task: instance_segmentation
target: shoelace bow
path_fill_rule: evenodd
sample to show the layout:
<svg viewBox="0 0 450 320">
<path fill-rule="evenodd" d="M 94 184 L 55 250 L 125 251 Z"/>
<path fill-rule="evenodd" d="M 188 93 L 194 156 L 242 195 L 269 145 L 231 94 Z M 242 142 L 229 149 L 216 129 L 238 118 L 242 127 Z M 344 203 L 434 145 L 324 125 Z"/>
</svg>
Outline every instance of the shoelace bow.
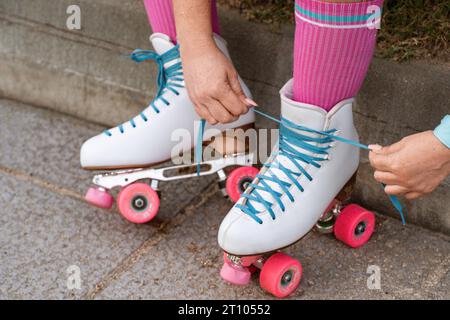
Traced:
<svg viewBox="0 0 450 320">
<path fill-rule="evenodd" d="M 304 126 L 298 125 L 282 117 L 281 121 L 258 110 L 253 110 L 257 113 L 280 124 L 280 133 L 278 149 L 271 162 L 266 162 L 263 166 L 267 168 L 265 172 L 256 176 L 258 182 L 248 184 L 247 191 L 250 187 L 251 192 L 244 192 L 241 196 L 246 199 L 245 204 L 237 204 L 236 207 L 260 224 L 263 222 L 258 216 L 263 211 L 258 211 L 252 203 L 253 202 L 261 204 L 267 211 L 273 219 L 277 218 L 272 208 L 273 204 L 277 203 L 283 213 L 285 210 L 285 206 L 281 198 L 285 193 L 291 202 L 295 200 L 290 190 L 291 186 L 294 186 L 303 192 L 304 188 L 298 181 L 300 176 L 303 175 L 311 182 L 314 178 L 307 172 L 304 166 L 311 165 L 317 168 L 321 168 L 321 162 L 328 160 L 328 150 L 333 147 L 333 143 L 336 141 L 342 142 L 366 150 L 371 150 L 368 146 L 355 141 L 338 136 L 339 131 L 335 129 L 323 131 L 311 129 Z M 205 125 L 205 121 L 201 120 L 196 151 L 197 165 L 197 173 L 199 173 L 202 148 L 202 139 Z M 389 198 L 393 205 L 399 213 L 403 224 L 406 224 L 401 203 L 396 196 L 388 195 Z M 298 171 L 298 172 L 288 168 L 277 159 L 283 155 Z M 275 174 L 273 169 L 278 169 L 288 178 L 289 182 L 282 179 Z M 275 202 L 272 202 L 264 199 L 260 192 L 265 192 L 271 195 Z M 276 191 L 267 182 L 271 182 L 280 187 L 281 192 Z M 308 135 L 293 131 L 295 130 L 312 135 Z"/>
<path fill-rule="evenodd" d="M 179 95 L 177 88 L 182 88 L 185 86 L 177 82 L 184 82 L 181 62 L 178 62 L 165 69 L 164 66 L 167 63 L 180 58 L 179 49 L 178 45 L 161 55 L 151 50 L 147 50 L 137 49 L 130 54 L 131 59 L 138 63 L 149 60 L 154 60 L 158 66 L 158 75 L 157 80 L 158 90 L 155 99 L 148 105 L 157 113 L 161 112 L 156 105 L 156 101 L 162 101 L 167 107 L 171 103 L 163 97 L 165 90 L 171 91 L 177 95 Z M 138 115 L 147 123 L 148 119 L 144 113 L 145 110 Z M 120 133 L 124 133 L 124 124 L 118 126 Z M 136 124 L 133 118 L 129 122 L 134 129 Z M 112 134 L 109 129 L 103 132 L 110 137 Z"/>
</svg>

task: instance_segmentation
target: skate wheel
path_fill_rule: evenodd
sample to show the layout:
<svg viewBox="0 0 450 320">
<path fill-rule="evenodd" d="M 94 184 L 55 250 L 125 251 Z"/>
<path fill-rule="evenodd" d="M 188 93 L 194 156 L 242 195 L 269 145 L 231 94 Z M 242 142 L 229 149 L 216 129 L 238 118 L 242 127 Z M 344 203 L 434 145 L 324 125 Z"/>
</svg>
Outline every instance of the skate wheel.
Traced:
<svg viewBox="0 0 450 320">
<path fill-rule="evenodd" d="M 237 202 L 249 183 L 251 183 L 259 172 L 258 168 L 252 167 L 247 166 L 245 167 L 241 167 L 236 169 L 231 172 L 227 179 L 226 184 L 226 191 L 228 195 L 233 202 Z"/>
<path fill-rule="evenodd" d="M 375 224 L 375 217 L 373 213 L 355 204 L 351 204 L 344 208 L 337 218 L 334 227 L 334 233 L 336 238 L 351 247 L 356 248 L 361 246 L 368 242 L 374 230 Z"/>
<path fill-rule="evenodd" d="M 93 188 L 89 188 L 85 196 L 85 200 L 92 205 L 93 205 L 100 208 L 109 209 L 111 208 L 114 202 L 114 200 L 113 196 L 108 193 L 107 191 L 99 190 L 98 188 L 92 187 Z"/>
<path fill-rule="evenodd" d="M 247 268 L 243 267 L 235 266 L 225 261 L 220 272 L 222 279 L 230 283 L 237 285 L 247 285 L 250 281 L 251 276 L 251 272 Z"/>
<path fill-rule="evenodd" d="M 140 224 L 148 222 L 154 218 L 158 212 L 160 201 L 156 191 L 152 189 L 149 185 L 142 183 L 134 183 L 122 189 L 118 195 L 117 202 L 120 213 L 129 221 Z"/>
<path fill-rule="evenodd" d="M 299 284 L 302 276 L 302 267 L 299 261 L 283 253 L 276 253 L 267 260 L 263 266 L 260 275 L 260 284 L 262 288 L 279 298 L 283 298 L 286 297 L 295 291 Z"/>
</svg>

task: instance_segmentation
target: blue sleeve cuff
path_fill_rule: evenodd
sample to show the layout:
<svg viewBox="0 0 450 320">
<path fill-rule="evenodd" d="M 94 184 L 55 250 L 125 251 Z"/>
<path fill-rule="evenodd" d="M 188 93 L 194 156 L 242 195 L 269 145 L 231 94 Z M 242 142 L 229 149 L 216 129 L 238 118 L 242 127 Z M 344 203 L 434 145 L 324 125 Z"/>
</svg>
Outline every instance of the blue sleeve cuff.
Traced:
<svg viewBox="0 0 450 320">
<path fill-rule="evenodd" d="M 440 125 L 434 129 L 434 135 L 448 148 L 450 148 L 450 115 L 446 115 L 442 120 Z"/>
</svg>

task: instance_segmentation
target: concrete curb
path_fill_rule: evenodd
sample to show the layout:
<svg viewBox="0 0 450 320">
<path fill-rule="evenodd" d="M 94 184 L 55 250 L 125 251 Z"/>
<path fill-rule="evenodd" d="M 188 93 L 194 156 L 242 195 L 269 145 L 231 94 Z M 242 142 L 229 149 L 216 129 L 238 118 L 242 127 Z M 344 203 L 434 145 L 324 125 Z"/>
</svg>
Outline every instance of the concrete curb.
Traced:
<svg viewBox="0 0 450 320">
<path fill-rule="evenodd" d="M 21 0 L 3 0 L 0 5 L 0 96 L 70 114 L 86 120 L 112 126 L 128 119 L 138 113 L 156 92 L 154 80 L 155 66 L 147 63 L 138 65 L 126 58 L 125 54 L 138 47 L 149 48 L 147 39 L 150 32 L 141 1 L 105 0 L 77 0 L 82 12 L 82 31 L 70 31 L 66 29 L 66 9 L 73 1 L 63 0 L 59 1 L 37 0 L 32 2 Z M 444 114 L 448 113 L 450 102 L 450 67 L 443 65 L 434 65 L 418 62 L 402 64 L 375 58 L 363 88 L 357 100 L 355 119 L 363 142 L 386 144 L 392 143 L 409 134 L 434 128 Z M 276 31 L 266 26 L 245 21 L 234 11 L 220 10 L 223 35 L 228 41 L 235 65 L 250 87 L 256 99 L 266 111 L 275 115 L 279 113 L 278 89 L 291 77 L 292 62 L 293 26 L 285 26 Z M 407 205 L 408 221 L 450 235 L 450 214 L 449 179 L 431 196 Z M 355 198 L 370 208 L 374 208 L 396 215 L 378 184 L 374 182 L 367 158 L 364 153 Z M 272 123 L 260 119 L 259 127 L 273 127 Z"/>
</svg>

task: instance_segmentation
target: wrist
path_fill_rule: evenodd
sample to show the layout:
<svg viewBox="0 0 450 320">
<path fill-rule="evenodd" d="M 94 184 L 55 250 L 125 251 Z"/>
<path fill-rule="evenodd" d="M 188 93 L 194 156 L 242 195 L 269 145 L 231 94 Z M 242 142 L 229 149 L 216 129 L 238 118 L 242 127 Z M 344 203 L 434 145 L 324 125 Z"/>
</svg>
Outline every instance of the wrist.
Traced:
<svg viewBox="0 0 450 320">
<path fill-rule="evenodd" d="M 177 41 L 180 46 L 181 51 L 182 50 L 187 50 L 191 51 L 201 48 L 203 49 L 216 47 L 215 46 L 215 42 L 213 36 L 213 34 L 205 33 L 207 34 L 198 34 L 180 35 L 178 36 Z"/>
<path fill-rule="evenodd" d="M 214 52 L 218 49 L 215 42 L 212 37 L 208 39 L 199 38 L 185 42 L 179 43 L 180 47 L 180 53 L 182 60 L 186 58 L 189 59 L 191 56 L 192 58 L 202 56 L 210 52 Z"/>
</svg>

